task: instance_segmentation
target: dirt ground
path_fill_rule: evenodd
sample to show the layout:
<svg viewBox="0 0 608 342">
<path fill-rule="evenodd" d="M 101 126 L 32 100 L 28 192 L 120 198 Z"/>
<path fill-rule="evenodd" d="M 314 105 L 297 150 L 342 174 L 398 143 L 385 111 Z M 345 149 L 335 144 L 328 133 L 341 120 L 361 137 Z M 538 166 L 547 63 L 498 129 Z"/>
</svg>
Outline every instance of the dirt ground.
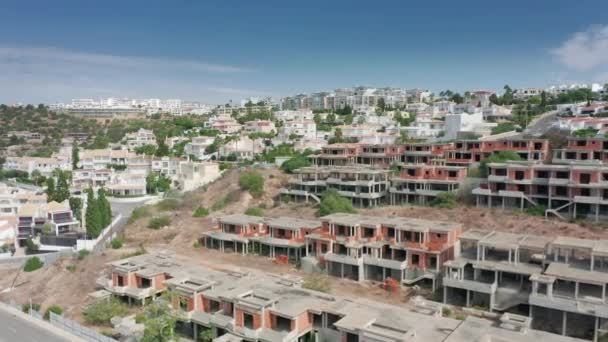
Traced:
<svg viewBox="0 0 608 342">
<path fill-rule="evenodd" d="M 102 255 L 90 255 L 82 260 L 67 258 L 49 267 L 30 273 L 4 269 L 0 270 L 0 289 L 6 289 L 15 281 L 16 287 L 12 292 L 0 293 L 0 299 L 26 303 L 31 298 L 32 302 L 41 304 L 43 309 L 56 303 L 65 309 L 68 317 L 81 320 L 81 314 L 89 299 L 88 294 L 94 291 L 96 279 L 107 273 L 106 263 L 123 257 L 143 245 L 148 252 L 167 251 L 191 257 L 194 262 L 217 269 L 255 269 L 270 272 L 305 276 L 302 272 L 289 265 L 278 264 L 266 258 L 222 253 L 195 245 L 202 232 L 214 229 L 216 218 L 224 214 L 244 212 L 248 207 L 262 205 L 266 207 L 264 216 L 288 216 L 314 219 L 316 210 L 311 204 L 297 203 L 274 203 L 279 190 L 287 181 L 288 176 L 275 169 L 262 170 L 265 177 L 265 196 L 256 200 L 249 194 L 240 190 L 238 184 L 239 170 L 230 170 L 220 179 L 202 189 L 183 195 L 179 209 L 162 213 L 155 207 L 149 208 L 149 214 L 128 226 L 125 235 L 125 246 L 118 250 L 107 249 Z M 462 223 L 465 229 L 495 230 L 542 235 L 563 235 L 587 238 L 608 238 L 608 230 L 603 226 L 586 223 L 573 223 L 531 216 L 517 212 L 461 206 L 453 209 L 443 209 L 415 206 L 386 206 L 372 209 L 359 209 L 360 214 L 378 216 L 396 216 L 449 221 Z M 400 293 L 389 293 L 373 283 L 359 283 L 331 278 L 332 292 L 348 297 L 367 298 L 390 303 L 405 303 L 411 295 L 415 294 L 413 289 L 402 289 Z M 217 201 L 228 196 L 231 200 L 225 207 L 213 212 L 206 218 L 193 218 L 192 213 L 199 206 L 210 208 Z M 159 230 L 147 228 L 148 219 L 156 215 L 168 215 L 172 219 L 169 226 Z M 68 265 L 75 265 L 75 271 L 68 270 Z"/>
</svg>

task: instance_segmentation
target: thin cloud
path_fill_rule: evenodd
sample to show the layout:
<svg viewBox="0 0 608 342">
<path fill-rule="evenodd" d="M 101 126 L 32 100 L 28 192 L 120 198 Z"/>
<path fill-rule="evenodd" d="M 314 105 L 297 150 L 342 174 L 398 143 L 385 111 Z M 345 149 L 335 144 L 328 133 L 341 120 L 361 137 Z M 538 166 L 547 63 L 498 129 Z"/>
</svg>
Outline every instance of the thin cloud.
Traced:
<svg viewBox="0 0 608 342">
<path fill-rule="evenodd" d="M 578 71 L 589 71 L 596 68 L 608 65 L 608 25 L 599 25 L 590 27 L 587 31 L 579 32 L 574 34 L 565 41 L 558 47 L 550 50 L 551 54 L 556 57 L 559 62 L 568 68 Z"/>
<path fill-rule="evenodd" d="M 183 60 L 163 59 L 133 56 L 124 56 L 105 54 L 100 54 L 81 52 L 55 48 L 51 47 L 0 47 L 0 64 L 11 64 L 15 66 L 25 66 L 35 64 L 46 64 L 71 65 L 75 67 L 101 67 L 123 69 L 179 70 L 207 73 L 236 73 L 249 72 L 253 71 L 252 69 L 236 66 L 209 63 L 192 60 Z"/>
</svg>

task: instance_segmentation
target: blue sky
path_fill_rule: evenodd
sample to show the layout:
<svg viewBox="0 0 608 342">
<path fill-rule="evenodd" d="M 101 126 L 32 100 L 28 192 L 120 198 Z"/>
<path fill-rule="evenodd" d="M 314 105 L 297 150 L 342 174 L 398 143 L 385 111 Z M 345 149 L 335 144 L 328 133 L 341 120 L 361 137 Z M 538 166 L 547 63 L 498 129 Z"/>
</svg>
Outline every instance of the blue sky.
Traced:
<svg viewBox="0 0 608 342">
<path fill-rule="evenodd" d="M 271 0 L 215 1 L 110 1 L 51 1 L 3 0 L 0 5 L 0 102 L 43 102 L 68 101 L 72 98 L 110 96 L 180 98 L 218 103 L 247 96 L 279 96 L 358 85 L 417 87 L 434 90 L 501 89 L 505 83 L 514 86 L 544 86 L 565 82 L 608 82 L 608 0 L 488 1 L 280 1 Z"/>
</svg>

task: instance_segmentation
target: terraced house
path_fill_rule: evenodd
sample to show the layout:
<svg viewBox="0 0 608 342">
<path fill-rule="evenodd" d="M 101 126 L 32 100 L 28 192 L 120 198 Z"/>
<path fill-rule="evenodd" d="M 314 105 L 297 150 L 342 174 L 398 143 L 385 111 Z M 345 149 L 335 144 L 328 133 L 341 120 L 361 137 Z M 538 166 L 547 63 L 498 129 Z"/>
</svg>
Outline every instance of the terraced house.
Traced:
<svg viewBox="0 0 608 342">
<path fill-rule="evenodd" d="M 596 341 L 605 339 L 608 332 L 605 327 L 608 317 L 608 301 L 606 297 L 606 287 L 608 283 L 608 240 L 589 240 L 565 237 L 556 237 L 469 230 L 460 236 L 460 257 L 445 263 L 445 272 L 443 280 L 444 292 L 444 302 L 466 306 L 480 306 L 493 311 L 512 311 L 527 312 L 532 324 L 532 328 L 545 330 L 553 333 Z"/>
<path fill-rule="evenodd" d="M 518 208 L 522 209 L 541 205 L 547 207 L 547 213 L 562 217 L 578 218 L 583 217 L 593 218 L 596 222 L 608 215 L 608 166 L 598 165 L 555 165 L 511 162 L 509 163 L 492 163 L 488 165 L 488 178 L 486 183 L 473 190 L 478 206 Z"/>
<path fill-rule="evenodd" d="M 524 342 L 541 341 L 574 342 L 579 340 L 530 329 L 529 322 L 516 315 L 502 315 L 499 325 L 484 319 L 470 317 L 462 321 L 442 316 L 442 305 L 434 306 L 421 299 L 417 300 L 412 309 L 361 299 L 351 299 L 322 293 L 301 288 L 301 278 L 280 276 L 257 272 L 220 272 L 193 264 L 190 260 L 173 255 L 161 254 L 137 256 L 111 263 L 111 269 L 108 275 L 99 279 L 98 285 L 114 295 L 141 298 L 155 297 L 164 292 L 168 292 L 169 303 L 182 331 L 187 332 L 196 340 L 203 333 L 217 342 L 239 342 L 244 341 L 267 342 L 333 341 L 354 342 L 428 342 L 503 341 Z"/>
<path fill-rule="evenodd" d="M 416 164 L 404 164 L 400 166 L 400 170 L 394 173 L 390 180 L 391 185 L 389 191 L 389 203 L 393 205 L 407 203 L 411 203 L 428 204 L 442 192 L 457 192 L 461 185 L 466 180 L 468 170 L 466 167 L 438 165 Z"/>
<path fill-rule="evenodd" d="M 342 196 L 348 198 L 352 201 L 353 205 L 362 207 L 377 206 L 383 202 L 388 193 L 389 186 L 390 170 L 369 167 L 370 166 L 337 166 L 319 167 L 314 166 L 310 167 L 305 167 L 295 170 L 295 175 L 289 179 L 287 188 L 281 189 L 281 194 L 296 199 L 302 199 L 307 200 L 311 198 L 317 201 L 326 189 L 334 189 Z"/>
<path fill-rule="evenodd" d="M 454 142 L 451 148 L 447 149 L 444 154 L 445 162 L 449 165 L 466 166 L 471 164 L 480 162 L 494 153 L 502 151 L 512 151 L 517 153 L 523 161 L 545 161 L 550 157 L 549 150 L 549 142 L 545 139 L 505 139 L 503 140 L 459 140 Z"/>
<path fill-rule="evenodd" d="M 321 228 L 321 221 L 282 217 L 276 218 L 265 218 L 254 216 L 236 214 L 221 217 L 218 221 L 218 228 L 213 231 L 203 233 L 201 238 L 207 248 L 218 249 L 223 252 L 234 252 L 244 254 L 256 254 L 287 262 L 299 263 L 305 252 L 305 239 L 307 235 Z"/>
<path fill-rule="evenodd" d="M 407 286 L 425 280 L 431 282 L 433 290 L 438 287 L 443 264 L 454 257 L 454 247 L 462 230 L 462 225 L 455 223 L 423 220 L 410 218 L 384 217 L 379 218 L 340 213 L 321 217 L 323 228 L 307 235 L 307 255 L 330 275 L 360 281 L 367 280 L 384 281 L 389 277 Z"/>
<path fill-rule="evenodd" d="M 554 150 L 552 162 L 556 164 L 593 164 L 604 163 L 608 161 L 608 138 L 575 138 L 571 137 L 564 148 Z"/>
</svg>

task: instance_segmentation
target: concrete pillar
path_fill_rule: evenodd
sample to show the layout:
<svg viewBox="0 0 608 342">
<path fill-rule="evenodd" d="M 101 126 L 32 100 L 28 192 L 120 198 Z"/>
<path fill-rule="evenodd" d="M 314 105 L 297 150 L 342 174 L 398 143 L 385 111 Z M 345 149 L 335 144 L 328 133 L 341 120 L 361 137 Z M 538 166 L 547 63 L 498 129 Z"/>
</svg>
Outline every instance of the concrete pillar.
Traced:
<svg viewBox="0 0 608 342">
<path fill-rule="evenodd" d="M 194 340 L 197 341 L 198 339 L 198 327 L 196 323 L 194 322 L 192 322 L 193 334 Z"/>
<path fill-rule="evenodd" d="M 341 278 L 344 278 L 344 264 L 341 263 L 340 265 L 341 267 Z"/>
<path fill-rule="evenodd" d="M 578 299 L 579 293 L 579 282 L 575 282 L 575 298 Z"/>
<path fill-rule="evenodd" d="M 470 290 L 466 290 L 466 307 L 470 307 Z"/>
<path fill-rule="evenodd" d="M 563 311 L 562 316 L 562 335 L 564 336 L 566 335 L 567 321 L 567 312 L 565 311 Z"/>
<path fill-rule="evenodd" d="M 595 317 L 594 331 L 593 338 L 593 342 L 597 342 L 598 341 L 598 337 L 599 321 L 599 317 Z"/>
</svg>

